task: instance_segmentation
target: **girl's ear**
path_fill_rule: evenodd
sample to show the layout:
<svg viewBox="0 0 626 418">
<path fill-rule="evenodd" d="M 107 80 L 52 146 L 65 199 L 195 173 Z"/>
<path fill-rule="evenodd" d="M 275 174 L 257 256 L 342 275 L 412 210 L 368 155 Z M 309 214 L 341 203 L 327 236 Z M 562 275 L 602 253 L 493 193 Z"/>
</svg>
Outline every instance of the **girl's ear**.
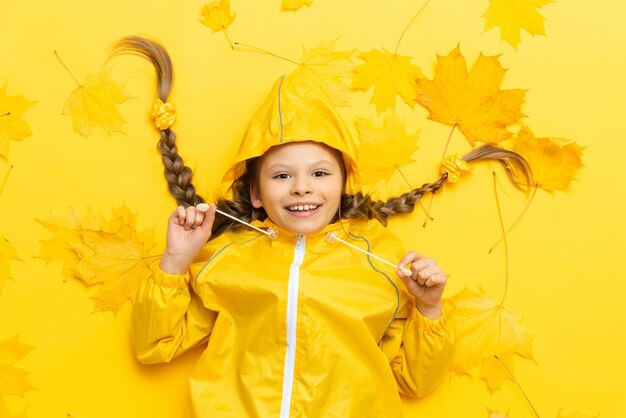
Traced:
<svg viewBox="0 0 626 418">
<path fill-rule="evenodd" d="M 250 187 L 250 199 L 253 206 L 253 207 L 257 209 L 262 207 L 263 205 L 258 192 L 257 187 L 256 187 L 252 185 Z"/>
</svg>

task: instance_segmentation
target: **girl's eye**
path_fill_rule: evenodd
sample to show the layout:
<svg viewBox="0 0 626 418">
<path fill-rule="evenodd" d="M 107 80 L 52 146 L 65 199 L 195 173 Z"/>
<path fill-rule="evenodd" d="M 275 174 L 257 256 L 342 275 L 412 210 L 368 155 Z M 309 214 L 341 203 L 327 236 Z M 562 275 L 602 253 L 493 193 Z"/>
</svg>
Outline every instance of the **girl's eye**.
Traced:
<svg viewBox="0 0 626 418">
<path fill-rule="evenodd" d="M 320 177 L 328 175 L 328 173 L 324 171 L 318 170 L 313 173 L 314 177 Z"/>
<path fill-rule="evenodd" d="M 286 173 L 280 173 L 276 175 L 272 178 L 279 179 L 288 179 L 290 176 Z"/>
</svg>

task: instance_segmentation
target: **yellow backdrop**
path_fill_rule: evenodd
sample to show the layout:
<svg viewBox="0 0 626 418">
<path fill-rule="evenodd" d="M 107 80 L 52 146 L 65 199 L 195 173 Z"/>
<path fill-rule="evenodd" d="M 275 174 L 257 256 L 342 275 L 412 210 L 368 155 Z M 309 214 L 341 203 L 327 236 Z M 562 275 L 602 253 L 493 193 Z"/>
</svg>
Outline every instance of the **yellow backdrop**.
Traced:
<svg viewBox="0 0 626 418">
<path fill-rule="evenodd" d="M 20 141 L 5 135 L 0 162 L 0 231 L 1 237 L 0 286 L 0 416 L 41 417 L 183 417 L 187 378 L 199 352 L 192 352 L 168 365 L 144 367 L 133 360 L 129 340 L 130 301 L 117 312 L 95 312 L 93 297 L 99 288 L 62 275 L 62 262 L 41 260 L 42 243 L 53 235 L 39 221 L 54 216 L 66 220 L 72 207 L 80 217 L 90 209 L 108 219 L 112 209 L 124 205 L 137 215 L 137 230 L 154 230 L 157 243 L 151 255 L 163 248 L 166 217 L 176 204 L 166 191 L 156 144 L 158 137 L 147 116 L 155 94 L 154 69 L 137 57 L 119 57 L 104 64 L 109 44 L 124 35 L 141 34 L 161 41 L 172 55 L 177 77 L 171 98 L 178 110 L 177 130 L 181 155 L 196 172 L 196 183 L 202 195 L 211 197 L 237 146 L 245 125 L 277 76 L 296 68 L 292 63 L 246 47 L 230 48 L 223 32 L 214 32 L 197 21 L 203 1 L 111 1 L 106 2 L 6 0 L 0 10 L 0 86 L 6 84 L 6 94 L 37 102 L 21 116 L 33 132 Z M 621 130 L 623 115 L 626 2 L 619 0 L 589 2 L 555 1 L 537 10 L 545 17 L 546 37 L 523 33 L 516 49 L 501 39 L 499 29 L 484 30 L 488 1 L 431 0 L 412 23 L 397 50 L 432 79 L 437 56 L 448 55 L 458 44 L 470 67 L 480 54 L 496 56 L 507 70 L 501 89 L 527 89 L 523 121 L 539 137 L 564 138 L 584 147 L 582 167 L 567 191 L 538 192 L 517 227 L 508 236 L 508 285 L 504 307 L 522 317 L 521 325 L 532 335 L 533 360 L 516 358 L 514 376 L 492 393 L 478 376 L 451 376 L 435 394 L 423 400 L 405 402 L 408 417 L 487 417 L 490 410 L 513 417 L 585 416 L 626 417 L 625 307 L 626 231 L 620 212 L 625 201 L 626 149 Z M 436 197 L 430 209 L 434 220 L 423 227 L 423 210 L 390 224 L 408 246 L 436 258 L 449 274 L 448 298 L 465 288 L 481 289 L 498 302 L 505 291 L 506 259 L 502 243 L 489 255 L 488 250 L 501 234 L 491 171 L 495 169 L 503 221 L 508 227 L 525 207 L 524 195 L 514 191 L 496 166 L 483 165 Z M 321 41 L 336 41 L 336 50 L 394 50 L 402 32 L 423 1 L 317 0 L 297 11 L 282 11 L 280 1 L 232 1 L 236 17 L 226 32 L 231 39 L 295 61 Z M 86 138 L 73 130 L 71 117 L 62 114 L 66 100 L 77 85 L 54 52 L 79 82 L 107 67 L 113 80 L 124 85 L 131 99 L 117 106 L 126 122 L 121 133 L 108 134 L 97 125 Z M 433 180 L 451 127 L 428 119 L 428 111 L 416 104 L 413 110 L 398 98 L 396 107 L 409 132 L 421 131 L 416 161 L 402 171 L 415 185 Z M 376 114 L 369 91 L 356 96 L 353 110 L 363 116 Z M 452 135 L 449 151 L 466 152 L 470 147 L 458 129 Z M 393 176 L 389 190 L 407 188 L 399 175 Z M 0 91 L 0 130 L 6 116 Z"/>
</svg>

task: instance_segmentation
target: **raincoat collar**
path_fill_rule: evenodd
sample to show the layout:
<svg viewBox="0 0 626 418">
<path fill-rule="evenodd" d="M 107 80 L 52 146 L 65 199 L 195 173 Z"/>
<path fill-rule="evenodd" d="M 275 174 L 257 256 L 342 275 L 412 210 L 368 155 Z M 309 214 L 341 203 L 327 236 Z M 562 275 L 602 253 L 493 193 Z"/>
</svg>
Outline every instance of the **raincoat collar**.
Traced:
<svg viewBox="0 0 626 418">
<path fill-rule="evenodd" d="M 351 220 L 342 220 L 337 222 L 329 224 L 320 231 L 310 234 L 304 235 L 308 247 L 318 250 L 331 250 L 332 247 L 327 240 L 327 234 L 331 232 L 336 232 L 338 237 L 345 237 L 350 232 Z M 253 221 L 251 225 L 264 229 L 270 228 L 278 232 L 278 236 L 274 239 L 267 238 L 271 246 L 287 246 L 291 249 L 296 242 L 299 235 L 282 228 L 275 224 L 268 218 L 263 221 Z"/>
</svg>

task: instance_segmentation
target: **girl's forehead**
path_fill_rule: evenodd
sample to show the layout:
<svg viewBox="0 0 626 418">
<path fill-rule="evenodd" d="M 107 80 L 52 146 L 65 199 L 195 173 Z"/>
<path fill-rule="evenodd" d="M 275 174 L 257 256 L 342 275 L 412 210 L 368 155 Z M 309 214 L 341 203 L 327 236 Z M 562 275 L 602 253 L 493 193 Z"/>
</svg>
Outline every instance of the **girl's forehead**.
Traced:
<svg viewBox="0 0 626 418">
<path fill-rule="evenodd" d="M 297 142 L 290 142 L 274 146 L 267 150 L 262 156 L 263 163 L 271 162 L 274 163 L 281 161 L 298 163 L 306 160 L 325 159 L 339 163 L 341 156 L 341 152 L 322 143 L 311 141 L 299 141 Z"/>
</svg>

